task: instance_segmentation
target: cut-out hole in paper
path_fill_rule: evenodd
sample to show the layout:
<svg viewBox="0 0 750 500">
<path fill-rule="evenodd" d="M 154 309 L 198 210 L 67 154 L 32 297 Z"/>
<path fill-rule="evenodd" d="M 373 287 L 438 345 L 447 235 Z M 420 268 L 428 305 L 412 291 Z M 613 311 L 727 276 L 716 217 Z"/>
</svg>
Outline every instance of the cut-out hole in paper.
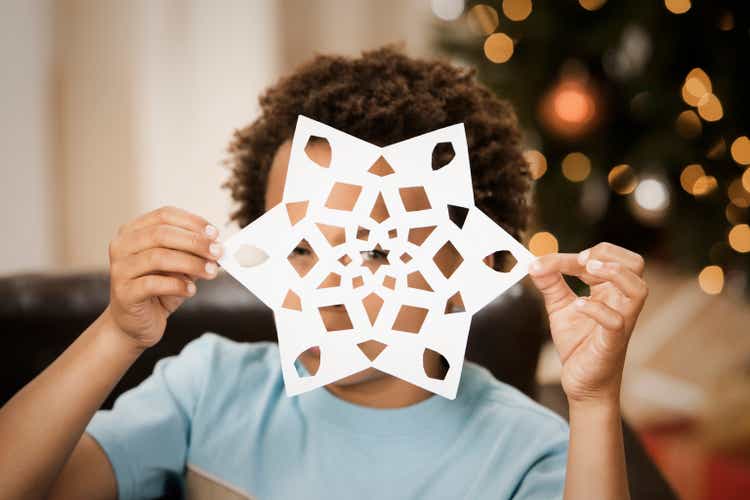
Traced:
<svg viewBox="0 0 750 500">
<path fill-rule="evenodd" d="M 418 211 L 430 209 L 431 207 L 426 191 L 423 186 L 412 186 L 399 189 L 399 194 L 402 200 L 404 207 L 407 212 Z"/>
<path fill-rule="evenodd" d="M 442 273 L 446 278 L 450 278 L 463 261 L 463 258 L 453 244 L 448 240 L 436 253 L 433 258 L 433 260 Z"/>
<path fill-rule="evenodd" d="M 360 287 L 364 285 L 364 280 L 362 276 L 356 276 L 352 278 L 352 285 L 355 289 Z"/>
<path fill-rule="evenodd" d="M 319 223 L 316 223 L 316 225 L 322 234 L 326 239 L 331 246 L 334 247 L 344 243 L 344 228 L 342 227 Z"/>
<path fill-rule="evenodd" d="M 290 289 L 287 293 L 282 303 L 282 307 L 286 309 L 301 311 L 302 309 L 300 296 Z"/>
<path fill-rule="evenodd" d="M 352 211 L 357 201 L 362 190 L 362 186 L 340 182 L 336 182 L 333 186 L 329 194 L 325 204 L 326 207 L 333 209 L 345 211 Z"/>
<path fill-rule="evenodd" d="M 238 265 L 245 268 L 254 267 L 264 263 L 269 257 L 265 251 L 253 245 L 246 245 L 242 244 L 234 254 L 234 258 Z"/>
<path fill-rule="evenodd" d="M 435 145 L 432 152 L 432 171 L 438 170 L 451 162 L 455 156 L 455 151 L 451 142 L 440 142 Z"/>
<path fill-rule="evenodd" d="M 337 304 L 339 305 L 324 306 L 318 308 L 322 320 L 327 332 L 333 332 L 347 330 L 351 330 L 353 327 L 351 320 L 345 305 L 343 304 Z"/>
<path fill-rule="evenodd" d="M 373 274 L 375 274 L 381 265 L 388 265 L 388 257 L 389 251 L 384 250 L 378 243 L 372 250 L 362 251 L 361 254 L 363 261 L 363 265 L 370 269 Z"/>
<path fill-rule="evenodd" d="M 352 261 L 348 254 L 343 254 L 338 260 L 341 264 L 345 266 L 349 265 Z"/>
<path fill-rule="evenodd" d="M 450 369 L 450 365 L 447 359 L 441 354 L 429 348 L 425 348 L 423 352 L 423 367 L 426 375 L 430 378 L 440 380 L 444 380 L 447 374 Z"/>
<path fill-rule="evenodd" d="M 382 281 L 383 286 L 392 290 L 395 290 L 396 283 L 396 279 L 392 276 L 386 275 L 383 279 L 383 283 Z"/>
<path fill-rule="evenodd" d="M 357 344 L 357 346 L 362 352 L 370 361 L 374 361 L 383 351 L 388 345 L 382 343 L 375 340 L 369 340 Z"/>
<path fill-rule="evenodd" d="M 412 257 L 407 253 L 403 253 L 400 257 L 403 263 L 407 263 L 412 260 Z"/>
<path fill-rule="evenodd" d="M 319 356 L 320 352 L 320 346 L 313 346 L 308 349 L 299 355 L 295 361 L 294 365 L 298 376 L 302 378 L 307 377 L 312 377 L 316 375 L 320 366 Z M 302 358 L 305 356 L 312 359 L 308 366 L 303 369 Z"/>
<path fill-rule="evenodd" d="M 375 175 L 379 177 L 384 177 L 396 173 L 391 166 L 384 157 L 380 156 L 373 164 L 368 170 L 368 172 Z"/>
<path fill-rule="evenodd" d="M 370 233 L 369 229 L 359 226 L 357 230 L 356 237 L 359 240 L 366 241 L 369 239 L 369 235 Z"/>
<path fill-rule="evenodd" d="M 448 208 L 449 218 L 454 224 L 460 228 L 463 228 L 466 219 L 468 214 L 469 209 L 465 207 L 453 205 L 448 204 Z"/>
<path fill-rule="evenodd" d="M 418 334 L 420 331 L 428 312 L 428 309 L 416 306 L 406 305 L 402 305 L 398 312 L 392 328 L 394 330 L 401 331 L 409 333 Z"/>
<path fill-rule="evenodd" d="M 391 217 L 387 209 L 382 193 L 378 193 L 376 200 L 370 213 L 370 217 L 377 222 L 381 223 Z"/>
<path fill-rule="evenodd" d="M 414 245 L 421 246 L 424 242 L 430 235 L 435 230 L 436 226 L 426 226 L 424 227 L 414 227 L 409 229 L 408 237 L 408 241 Z"/>
<path fill-rule="evenodd" d="M 309 201 L 301 201 L 297 202 L 291 202 L 285 204 L 287 210 L 287 214 L 289 219 L 292 226 L 296 225 L 297 223 L 305 217 L 309 205 Z"/>
<path fill-rule="evenodd" d="M 421 272 L 417 271 L 413 271 L 407 275 L 407 286 L 410 288 L 418 289 L 431 292 L 434 291 L 424 277 Z"/>
<path fill-rule="evenodd" d="M 307 240 L 302 239 L 292 251 L 287 258 L 290 263 L 297 272 L 300 277 L 305 277 L 318 261 L 318 257 Z"/>
<path fill-rule="evenodd" d="M 378 315 L 383 305 L 384 301 L 381 297 L 374 292 L 373 292 L 368 295 L 362 299 L 363 306 L 365 307 L 368 318 L 370 321 L 371 325 L 374 325 Z"/>
<path fill-rule="evenodd" d="M 397 229 L 392 229 L 388 231 L 388 235 L 389 239 L 393 239 L 397 238 L 398 234 Z"/>
<path fill-rule="evenodd" d="M 329 142 L 326 138 L 313 135 L 309 137 L 304 150 L 308 158 L 319 166 L 326 168 L 329 168 L 332 155 L 331 147 Z"/>
<path fill-rule="evenodd" d="M 337 273 L 331 271 L 326 277 L 320 284 L 317 289 L 326 288 L 339 287 L 341 283 L 341 276 Z"/>
<path fill-rule="evenodd" d="M 499 272 L 507 273 L 512 271 L 515 267 L 517 263 L 517 259 L 515 257 L 510 251 L 506 250 L 501 250 L 489 255 L 493 255 L 494 265 L 490 268 Z M 490 264 L 486 261 L 490 259 L 485 258 L 485 264 Z"/>
<path fill-rule="evenodd" d="M 444 313 L 447 314 L 455 313 L 466 312 L 462 296 L 461 297 L 460 291 L 458 291 L 450 297 L 446 302 Z"/>
</svg>

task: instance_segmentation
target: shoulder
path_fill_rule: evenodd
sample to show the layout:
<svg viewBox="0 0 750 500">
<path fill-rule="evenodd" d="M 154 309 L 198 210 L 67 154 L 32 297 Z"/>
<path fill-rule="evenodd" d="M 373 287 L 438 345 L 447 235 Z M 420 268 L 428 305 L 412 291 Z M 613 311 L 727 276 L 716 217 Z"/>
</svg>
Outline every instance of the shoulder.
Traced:
<svg viewBox="0 0 750 500">
<path fill-rule="evenodd" d="M 511 427 L 521 431 L 528 431 L 533 430 L 535 434 L 544 434 L 550 437 L 562 437 L 567 438 L 568 430 L 568 424 L 561 416 L 533 400 L 515 388 L 498 380 L 486 369 L 472 362 L 466 362 L 462 376 L 462 384 L 465 384 L 465 400 L 471 405 L 473 417 L 484 420 L 491 426 Z"/>
<path fill-rule="evenodd" d="M 278 361 L 279 357 L 277 344 L 272 342 L 239 342 L 222 336 L 212 332 L 207 332 L 186 344 L 178 356 L 184 362 L 196 364 L 195 368 L 207 374 L 219 374 L 228 375 L 234 373 L 252 371 L 264 372 L 278 367 Z"/>
</svg>

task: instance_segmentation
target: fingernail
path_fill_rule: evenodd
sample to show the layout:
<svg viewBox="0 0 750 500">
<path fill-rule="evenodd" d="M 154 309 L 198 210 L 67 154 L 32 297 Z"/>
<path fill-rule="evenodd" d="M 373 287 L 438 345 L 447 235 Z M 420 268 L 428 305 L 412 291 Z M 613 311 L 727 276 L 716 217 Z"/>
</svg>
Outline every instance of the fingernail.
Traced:
<svg viewBox="0 0 750 500">
<path fill-rule="evenodd" d="M 582 307 L 585 305 L 586 301 L 586 299 L 582 297 L 581 297 L 577 299 L 576 298 L 575 305 L 578 307 Z"/>
<path fill-rule="evenodd" d="M 222 252 L 222 248 L 220 244 L 218 243 L 212 243 L 209 247 L 209 252 L 213 255 L 218 257 L 221 253 Z"/>
<path fill-rule="evenodd" d="M 541 263 L 537 260 L 535 260 L 530 263 L 529 270 L 530 272 L 535 273 L 539 272 L 542 268 Z"/>
<path fill-rule="evenodd" d="M 584 265 L 588 259 L 590 254 L 590 249 L 586 249 L 578 254 L 577 259 L 579 263 L 579 264 Z"/>
<path fill-rule="evenodd" d="M 218 233 L 217 229 L 214 226 L 210 225 L 206 225 L 204 229 L 205 234 L 210 238 L 214 238 Z"/>
<path fill-rule="evenodd" d="M 189 295 L 193 295 L 195 294 L 197 290 L 196 285 L 192 282 L 188 282 L 187 285 L 187 291 Z"/>
<path fill-rule="evenodd" d="M 589 271 L 596 271 L 600 270 L 603 266 L 603 265 L 602 261 L 591 259 L 586 265 L 586 269 Z"/>
<path fill-rule="evenodd" d="M 205 269 L 206 273 L 213 276 L 217 271 L 217 266 L 215 263 L 211 262 L 207 262 L 205 265 Z"/>
</svg>

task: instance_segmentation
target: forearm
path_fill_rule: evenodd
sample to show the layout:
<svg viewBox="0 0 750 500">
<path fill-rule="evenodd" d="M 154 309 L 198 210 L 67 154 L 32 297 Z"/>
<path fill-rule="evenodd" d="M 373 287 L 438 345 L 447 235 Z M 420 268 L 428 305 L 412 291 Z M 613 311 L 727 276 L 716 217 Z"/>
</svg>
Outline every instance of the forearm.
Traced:
<svg viewBox="0 0 750 500">
<path fill-rule="evenodd" d="M 570 438 L 564 496 L 566 500 L 596 499 L 601 500 L 626 500 L 630 498 L 627 479 L 621 419 L 619 404 L 616 400 L 608 403 L 570 403 Z"/>
<path fill-rule="evenodd" d="M 44 496 L 82 435 L 88 422 L 122 376 L 142 352 L 119 332 L 107 310 L 88 328 L 47 368 L 20 391 L 0 409 L 0 482 L 0 488 L 5 498 L 40 498 Z"/>
</svg>

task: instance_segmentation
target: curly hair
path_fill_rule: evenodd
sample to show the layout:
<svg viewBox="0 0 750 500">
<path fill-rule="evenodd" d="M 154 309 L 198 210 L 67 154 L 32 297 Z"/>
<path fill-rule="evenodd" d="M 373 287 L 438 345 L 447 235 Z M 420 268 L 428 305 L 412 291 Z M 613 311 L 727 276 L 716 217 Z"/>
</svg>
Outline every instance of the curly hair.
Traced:
<svg viewBox="0 0 750 500">
<path fill-rule="evenodd" d="M 264 213 L 267 179 L 272 161 L 279 147 L 292 137 L 297 118 L 301 114 L 379 146 L 394 143 L 463 121 L 466 131 L 476 205 L 497 223 L 517 238 L 525 228 L 528 216 L 527 194 L 530 186 L 529 168 L 521 152 L 519 125 L 511 105 L 477 82 L 474 69 L 462 68 L 440 60 L 425 60 L 408 57 L 393 47 L 384 47 L 353 58 L 338 56 L 319 55 L 267 89 L 259 98 L 261 114 L 253 123 L 235 132 L 229 151 L 230 176 L 222 187 L 228 188 L 238 206 L 229 217 L 243 227 Z"/>
</svg>

